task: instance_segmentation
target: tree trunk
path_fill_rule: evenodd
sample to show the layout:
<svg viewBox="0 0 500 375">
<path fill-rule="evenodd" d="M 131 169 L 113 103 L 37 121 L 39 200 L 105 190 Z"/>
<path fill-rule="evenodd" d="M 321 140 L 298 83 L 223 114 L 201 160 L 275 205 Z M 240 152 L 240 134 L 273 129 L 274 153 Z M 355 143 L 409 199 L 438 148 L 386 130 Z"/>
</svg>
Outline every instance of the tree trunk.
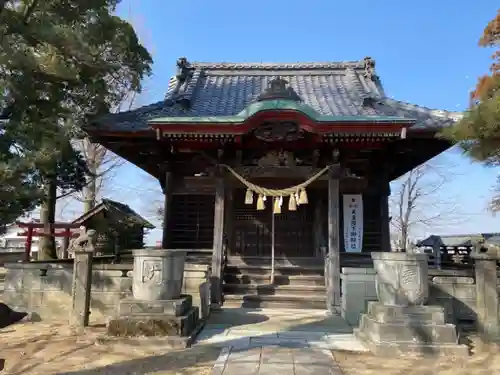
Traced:
<svg viewBox="0 0 500 375">
<path fill-rule="evenodd" d="M 90 174 L 87 178 L 88 184 L 83 188 L 83 192 L 84 213 L 86 213 L 93 209 L 96 205 L 99 186 L 97 179 L 99 168 L 103 164 L 106 150 L 100 145 L 92 143 L 87 137 L 83 142 L 83 148 L 88 170 L 89 170 Z"/>
<path fill-rule="evenodd" d="M 97 188 L 96 179 L 92 176 L 89 184 L 83 189 L 84 205 L 84 213 L 86 213 L 93 209 L 96 205 L 97 193 Z"/>
<path fill-rule="evenodd" d="M 48 176 L 44 185 L 45 193 L 44 201 L 41 206 L 40 215 L 40 222 L 44 225 L 43 232 L 53 234 L 53 225 L 55 221 L 57 192 L 57 184 L 55 176 Z M 46 260 L 57 259 L 56 245 L 54 236 L 50 235 L 40 236 L 38 250 L 38 260 Z"/>
</svg>

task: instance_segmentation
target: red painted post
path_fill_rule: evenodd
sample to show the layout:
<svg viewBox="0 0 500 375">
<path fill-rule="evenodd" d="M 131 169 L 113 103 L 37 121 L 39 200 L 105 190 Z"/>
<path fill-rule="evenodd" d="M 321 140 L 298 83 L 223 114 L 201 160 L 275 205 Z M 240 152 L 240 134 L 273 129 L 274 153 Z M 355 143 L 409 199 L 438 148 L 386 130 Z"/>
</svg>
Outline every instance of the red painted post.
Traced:
<svg viewBox="0 0 500 375">
<path fill-rule="evenodd" d="M 33 227 L 29 226 L 26 231 L 27 239 L 26 237 L 25 246 L 24 262 L 29 262 L 31 258 L 31 252 L 33 233 Z"/>
<path fill-rule="evenodd" d="M 67 259 L 68 257 L 68 250 L 70 239 L 71 235 L 72 236 L 71 232 L 71 228 L 67 227 L 69 228 L 66 228 L 64 234 L 61 234 L 64 236 L 63 241 L 62 257 L 63 259 Z"/>
</svg>

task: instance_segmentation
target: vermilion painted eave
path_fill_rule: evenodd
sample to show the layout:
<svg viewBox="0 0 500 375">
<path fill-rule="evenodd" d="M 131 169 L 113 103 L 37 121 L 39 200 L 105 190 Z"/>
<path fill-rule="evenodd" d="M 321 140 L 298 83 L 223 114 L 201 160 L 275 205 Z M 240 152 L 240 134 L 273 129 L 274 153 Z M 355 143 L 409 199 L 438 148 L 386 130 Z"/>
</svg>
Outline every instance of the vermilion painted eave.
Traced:
<svg viewBox="0 0 500 375">
<path fill-rule="evenodd" d="M 90 136 L 101 137 L 124 138 L 156 138 L 156 133 L 153 129 L 149 129 L 136 131 L 114 131 L 95 129 L 86 129 L 86 131 Z M 408 128 L 407 138 L 436 138 L 436 134 L 440 131 L 433 129 L 414 129 Z M 394 132 L 394 127 L 390 129 Z M 190 132 L 185 134 L 192 133 Z"/>
<path fill-rule="evenodd" d="M 280 110 L 279 112 L 275 111 L 268 111 L 260 112 L 241 122 L 218 122 L 204 123 L 182 122 L 182 118 L 177 122 L 170 123 L 149 121 L 149 125 L 154 129 L 159 129 L 166 133 L 229 134 L 240 135 L 248 133 L 254 128 L 266 121 L 291 121 L 299 123 L 302 129 L 312 133 L 325 134 L 335 132 L 370 132 L 375 131 L 388 132 L 401 129 L 412 125 L 416 122 L 410 120 L 403 122 L 371 122 L 349 121 L 318 122 L 299 112 L 291 110 Z"/>
</svg>

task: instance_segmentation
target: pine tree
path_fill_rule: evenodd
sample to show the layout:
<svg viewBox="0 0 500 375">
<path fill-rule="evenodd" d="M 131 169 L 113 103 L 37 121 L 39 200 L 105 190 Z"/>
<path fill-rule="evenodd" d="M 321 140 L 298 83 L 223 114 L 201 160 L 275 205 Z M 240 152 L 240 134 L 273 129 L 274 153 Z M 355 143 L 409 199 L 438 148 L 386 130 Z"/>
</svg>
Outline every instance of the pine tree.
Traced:
<svg viewBox="0 0 500 375">
<path fill-rule="evenodd" d="M 79 129 L 92 117 L 104 114 L 132 91 L 140 91 L 142 78 L 150 72 L 152 60 L 148 52 L 140 43 L 132 26 L 113 13 L 120 0 L 43 0 L 1 0 L 0 5 L 0 106 L 3 110 L 0 138 L 0 182 L 2 188 L 0 196 L 0 226 L 37 204 L 42 203 L 41 217 L 47 229 L 54 220 L 56 195 L 57 190 L 81 190 L 86 182 L 87 169 L 82 157 L 71 145 L 71 139 L 81 136 Z M 49 236 L 41 244 L 41 257 L 45 259 L 55 257 L 55 247 Z"/>
<path fill-rule="evenodd" d="M 463 119 L 453 127 L 444 132 L 444 135 L 459 143 L 470 157 L 487 165 L 500 166 L 500 9 L 495 18 L 488 23 L 479 41 L 479 46 L 493 49 L 492 62 L 489 73 L 480 77 L 476 86 L 470 95 L 470 108 L 464 115 Z M 500 195 L 493 199 L 491 208 L 496 211 L 500 211 Z M 498 189 L 500 194 L 500 179 Z"/>
</svg>

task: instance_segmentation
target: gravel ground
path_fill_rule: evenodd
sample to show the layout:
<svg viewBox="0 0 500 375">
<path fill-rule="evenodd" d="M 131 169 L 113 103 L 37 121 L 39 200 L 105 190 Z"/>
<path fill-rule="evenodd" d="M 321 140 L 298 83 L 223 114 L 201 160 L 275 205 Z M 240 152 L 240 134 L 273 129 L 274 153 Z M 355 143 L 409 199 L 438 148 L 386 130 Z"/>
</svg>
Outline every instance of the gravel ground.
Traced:
<svg viewBox="0 0 500 375">
<path fill-rule="evenodd" d="M 136 345 L 102 341 L 96 338 L 104 332 L 104 327 L 89 327 L 84 334 L 76 335 L 63 325 L 38 323 L 20 323 L 0 330 L 0 356 L 5 359 L 5 374 L 81 374 L 91 375 L 104 374 L 143 374 L 174 375 L 209 374 L 214 362 L 219 354 L 220 349 L 209 347 L 199 347 L 182 350 L 174 350 L 144 343 Z"/>
</svg>

